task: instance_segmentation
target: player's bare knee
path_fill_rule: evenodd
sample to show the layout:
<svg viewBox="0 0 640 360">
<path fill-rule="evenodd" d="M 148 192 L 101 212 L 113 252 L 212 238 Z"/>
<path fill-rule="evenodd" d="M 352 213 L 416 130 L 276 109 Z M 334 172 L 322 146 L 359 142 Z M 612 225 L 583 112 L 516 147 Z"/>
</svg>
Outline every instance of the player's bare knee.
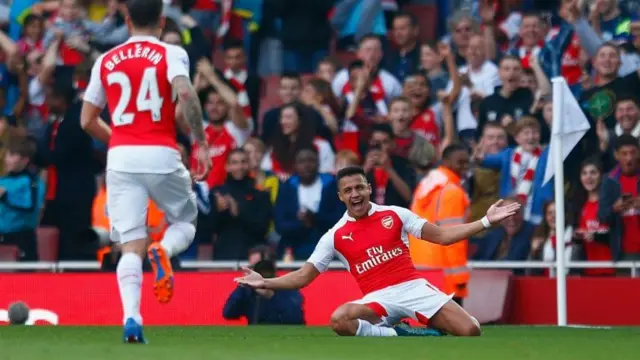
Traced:
<svg viewBox="0 0 640 360">
<path fill-rule="evenodd" d="M 479 322 L 474 317 L 470 317 L 469 321 L 465 321 L 463 325 L 460 327 L 458 336 L 463 336 L 467 337 L 476 336 L 480 336 L 481 334 L 481 328 Z"/>
<path fill-rule="evenodd" d="M 121 253 L 134 253 L 138 255 L 142 258 L 146 257 L 147 247 L 147 243 L 148 245 L 147 239 L 136 239 L 138 240 L 129 241 L 124 243 L 120 245 Z"/>
<path fill-rule="evenodd" d="M 338 335 L 343 336 L 355 336 L 357 331 L 352 325 L 352 320 L 342 317 L 344 318 L 332 318 L 330 322 L 330 326 L 333 331 Z"/>
</svg>

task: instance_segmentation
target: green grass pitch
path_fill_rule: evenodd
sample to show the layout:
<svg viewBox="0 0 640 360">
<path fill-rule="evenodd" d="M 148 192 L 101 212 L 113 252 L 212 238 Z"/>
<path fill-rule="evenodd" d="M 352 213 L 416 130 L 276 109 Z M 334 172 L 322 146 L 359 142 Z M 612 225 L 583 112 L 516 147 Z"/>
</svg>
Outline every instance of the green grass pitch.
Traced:
<svg viewBox="0 0 640 360">
<path fill-rule="evenodd" d="M 589 329 L 571 328 L 496 326 L 484 328 L 483 336 L 478 338 L 456 338 L 452 337 L 434 338 L 351 338 L 335 336 L 328 328 L 310 327 L 145 327 L 145 335 L 149 341 L 148 345 L 121 344 L 121 329 L 113 327 L 15 327 L 5 326 L 0 328 L 0 359 L 5 360 L 104 360 L 108 359 L 123 360 L 167 359 L 178 360 L 223 359 L 253 360 L 264 359 L 293 360 L 332 359 L 398 359 L 471 360 L 490 359 L 494 360 L 559 359 L 593 360 L 602 359 L 611 360 L 640 359 L 640 328 Z"/>
</svg>

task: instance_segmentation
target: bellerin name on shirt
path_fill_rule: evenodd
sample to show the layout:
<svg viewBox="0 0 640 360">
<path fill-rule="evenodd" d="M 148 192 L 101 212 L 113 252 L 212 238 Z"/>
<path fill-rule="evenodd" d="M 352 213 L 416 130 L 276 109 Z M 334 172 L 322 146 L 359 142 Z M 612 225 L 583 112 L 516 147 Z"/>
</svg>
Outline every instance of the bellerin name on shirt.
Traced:
<svg viewBox="0 0 640 360">
<path fill-rule="evenodd" d="M 105 67 L 110 71 L 114 69 L 115 65 L 130 59 L 145 58 L 149 60 L 155 64 L 153 65 L 158 65 L 162 59 L 163 55 L 155 50 L 148 47 L 142 46 L 138 44 L 135 44 L 135 49 L 129 48 L 125 50 L 120 50 L 110 55 L 110 56 L 105 63 Z"/>
</svg>

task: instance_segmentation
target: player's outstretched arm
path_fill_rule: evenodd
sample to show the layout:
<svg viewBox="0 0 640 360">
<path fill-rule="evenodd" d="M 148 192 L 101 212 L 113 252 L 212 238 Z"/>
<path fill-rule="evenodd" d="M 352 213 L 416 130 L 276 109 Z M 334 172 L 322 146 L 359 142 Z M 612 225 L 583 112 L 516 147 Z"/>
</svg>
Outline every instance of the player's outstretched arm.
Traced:
<svg viewBox="0 0 640 360">
<path fill-rule="evenodd" d="M 512 203 L 501 207 L 503 200 L 499 200 L 489 208 L 486 215 L 483 219 L 472 222 L 455 226 L 445 227 L 440 227 L 428 222 L 423 225 L 421 232 L 421 239 L 436 243 L 443 245 L 449 245 L 468 238 L 500 222 L 505 219 L 514 215 L 519 211 L 521 207 L 519 203 Z"/>
<path fill-rule="evenodd" d="M 258 289 L 285 290 L 293 290 L 303 288 L 313 281 L 320 273 L 312 263 L 305 263 L 303 267 L 297 270 L 276 278 L 265 279 L 258 273 L 248 268 L 243 268 L 244 276 L 234 279 L 236 283 Z"/>
</svg>

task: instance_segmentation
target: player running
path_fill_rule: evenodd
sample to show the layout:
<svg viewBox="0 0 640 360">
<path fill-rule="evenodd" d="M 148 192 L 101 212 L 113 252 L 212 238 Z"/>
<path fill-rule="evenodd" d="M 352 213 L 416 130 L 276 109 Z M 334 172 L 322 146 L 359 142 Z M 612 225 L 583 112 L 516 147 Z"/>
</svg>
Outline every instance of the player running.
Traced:
<svg viewBox="0 0 640 360">
<path fill-rule="evenodd" d="M 353 336 L 440 336 L 443 332 L 459 336 L 477 336 L 481 333 L 479 323 L 448 296 L 433 287 L 417 272 L 410 257 L 408 245 L 408 235 L 443 245 L 451 244 L 467 238 L 517 213 L 520 204 L 500 206 L 502 200 L 491 206 L 483 220 L 451 227 L 441 228 L 429 223 L 407 209 L 394 206 L 380 206 L 370 202 L 371 187 L 362 168 L 353 166 L 338 171 L 337 178 L 340 200 L 346 204 L 347 211 L 334 227 L 321 238 L 314 252 L 302 268 L 277 278 L 267 279 L 249 269 L 244 269 L 245 276 L 236 279 L 237 283 L 260 289 L 297 289 L 305 287 L 324 271 L 336 255 L 343 261 L 357 282 L 364 295 L 362 299 L 341 305 L 331 316 L 331 327 L 338 335 Z M 412 318 L 430 327 L 412 328 L 398 323 L 404 318 Z"/>
<path fill-rule="evenodd" d="M 183 164 L 177 146 L 176 119 L 176 97 L 179 102 L 182 115 L 191 128 L 192 135 L 199 148 L 197 155 L 200 173 L 195 177 L 202 180 L 210 170 L 211 164 L 203 130 L 201 105 L 189 79 L 189 59 L 184 49 L 161 42 L 157 39 L 164 25 L 162 14 L 163 0 L 128 0 L 126 22 L 131 35 L 129 40 L 103 54 L 95 63 L 85 95 L 81 116 L 82 127 L 91 135 L 109 145 L 106 174 L 107 196 L 107 209 L 111 223 L 111 238 L 121 244 L 122 256 L 116 269 L 124 314 L 124 342 L 144 343 L 140 310 L 143 257 L 147 254 L 155 274 L 154 293 L 161 303 L 169 302 L 173 294 L 173 275 L 170 259 L 188 248 L 194 238 L 196 230 L 197 205 L 190 175 Z M 163 210 L 170 225 L 161 241 L 147 248 L 146 218 L 149 197 Z M 107 103 L 112 122 L 111 128 L 98 117 Z"/>
</svg>

